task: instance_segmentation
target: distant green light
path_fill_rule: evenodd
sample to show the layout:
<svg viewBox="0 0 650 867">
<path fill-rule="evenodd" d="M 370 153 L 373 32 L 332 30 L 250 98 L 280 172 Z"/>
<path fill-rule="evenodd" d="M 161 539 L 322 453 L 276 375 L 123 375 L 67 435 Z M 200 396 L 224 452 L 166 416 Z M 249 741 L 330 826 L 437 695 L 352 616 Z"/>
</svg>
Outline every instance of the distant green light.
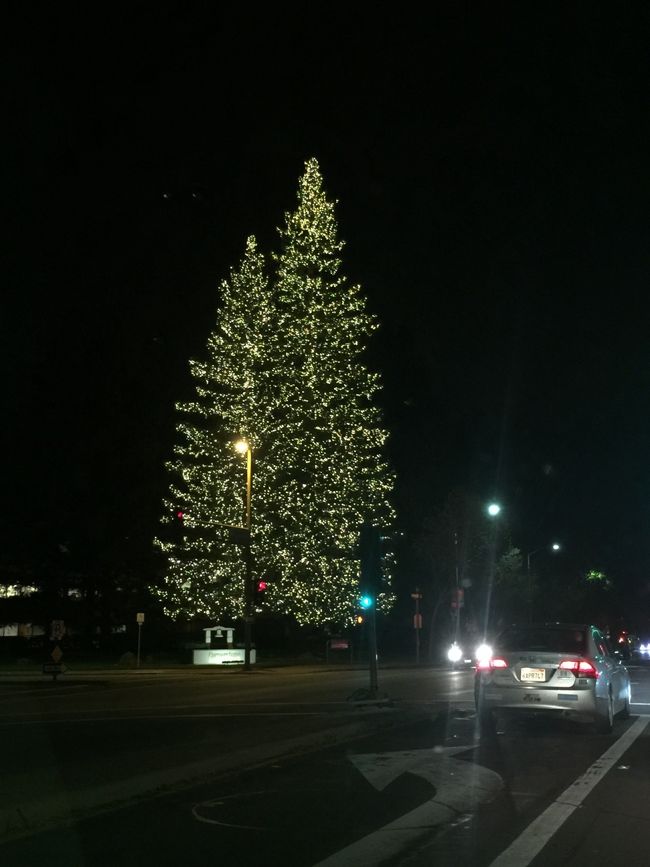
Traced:
<svg viewBox="0 0 650 867">
<path fill-rule="evenodd" d="M 360 597 L 359 602 L 360 607 L 365 610 L 369 609 L 374 605 L 374 600 L 372 596 L 365 594 Z"/>
</svg>

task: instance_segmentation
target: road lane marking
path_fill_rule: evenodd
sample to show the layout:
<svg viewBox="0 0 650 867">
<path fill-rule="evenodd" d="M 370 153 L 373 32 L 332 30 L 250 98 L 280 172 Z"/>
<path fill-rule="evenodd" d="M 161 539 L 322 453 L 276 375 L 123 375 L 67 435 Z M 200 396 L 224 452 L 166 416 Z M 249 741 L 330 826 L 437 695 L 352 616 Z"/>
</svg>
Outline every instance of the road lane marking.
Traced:
<svg viewBox="0 0 650 867">
<path fill-rule="evenodd" d="M 377 867 L 400 855 L 405 849 L 424 837 L 429 836 L 436 827 L 448 824 L 477 809 L 480 804 L 493 800 L 503 787 L 503 779 L 495 772 L 481 765 L 454 758 L 456 754 L 469 752 L 474 746 L 466 745 L 460 747 L 423 749 L 370 754 L 358 754 L 350 757 L 357 768 L 374 788 L 381 791 L 403 773 L 415 774 L 430 782 L 435 791 L 435 795 L 414 809 L 320 861 L 315 867 Z"/>
<path fill-rule="evenodd" d="M 191 811 L 194 818 L 198 821 L 203 823 L 241 830 L 246 830 L 261 831 L 268 830 L 268 826 L 244 824 L 229 822 L 205 816 L 201 811 L 202 808 L 216 808 L 237 800 L 242 801 L 246 799 L 253 799 L 258 798 L 267 800 L 271 797 L 283 794 L 279 791 L 275 791 L 261 790 L 262 791 L 245 792 L 222 796 L 195 804 Z M 261 812 L 256 804 L 253 811 L 251 809 L 251 815 L 263 813 L 263 804 Z"/>
<path fill-rule="evenodd" d="M 47 719 L 4 721 L 0 721 L 0 728 L 40 724 L 51 725 L 56 724 L 118 722 L 122 721 L 155 720 L 193 719 L 212 718 L 246 718 L 289 716 L 297 717 L 314 716 L 331 716 L 317 711 L 311 711 L 303 712 L 279 711 L 277 712 L 245 713 L 230 712 L 226 713 L 165 714 L 136 714 L 132 716 L 113 716 L 59 719 Z"/>
<path fill-rule="evenodd" d="M 491 863 L 489 867 L 527 867 L 604 776 L 642 733 L 650 721 L 650 715 L 639 717 L 621 737 L 593 763 L 589 769 L 572 783 L 545 811 L 532 822 L 516 840 Z"/>
<path fill-rule="evenodd" d="M 357 721 L 333 728 L 323 729 L 266 743 L 252 743 L 243 748 L 235 748 L 218 755 L 205 754 L 201 759 L 170 766 L 159 766 L 138 774 L 135 766 L 132 770 L 135 775 L 107 782 L 95 779 L 89 787 L 80 784 L 66 791 L 63 798 L 60 790 L 41 790 L 37 787 L 21 792 L 12 792 L 13 804 L 5 808 L 0 803 L 0 845 L 54 828 L 59 832 L 63 825 L 74 825 L 100 811 L 109 812 L 123 809 L 130 800 L 159 796 L 165 789 L 167 793 L 183 790 L 224 779 L 224 775 L 240 774 L 271 762 L 283 761 L 291 757 L 317 752 L 325 748 L 367 736 L 370 732 L 366 721 Z M 384 725 L 375 726 L 375 731 L 380 731 Z"/>
<path fill-rule="evenodd" d="M 17 692 L 6 691 L 0 693 L 0 701 L 5 702 L 18 701 L 24 698 L 36 695 L 40 698 L 63 697 L 70 695 L 72 690 L 83 690 L 87 688 L 87 684 L 71 684 L 63 691 L 55 692 L 53 687 L 46 687 L 42 689 L 22 689 Z M 60 687 L 55 688 L 60 690 Z"/>
</svg>

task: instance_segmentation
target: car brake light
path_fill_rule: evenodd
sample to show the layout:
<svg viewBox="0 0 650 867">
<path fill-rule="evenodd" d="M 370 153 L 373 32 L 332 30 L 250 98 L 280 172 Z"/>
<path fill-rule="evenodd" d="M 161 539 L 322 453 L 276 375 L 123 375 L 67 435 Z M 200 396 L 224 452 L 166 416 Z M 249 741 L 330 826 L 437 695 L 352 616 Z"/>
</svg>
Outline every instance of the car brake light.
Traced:
<svg viewBox="0 0 650 867">
<path fill-rule="evenodd" d="M 564 660 L 559 663 L 559 668 L 563 670 L 569 670 L 577 677 L 598 678 L 598 673 L 593 663 L 587 660 Z"/>
<path fill-rule="evenodd" d="M 476 665 L 477 671 L 486 671 L 494 669 L 504 669 L 508 667 L 508 663 L 505 659 L 498 657 L 487 659 L 478 659 Z"/>
</svg>

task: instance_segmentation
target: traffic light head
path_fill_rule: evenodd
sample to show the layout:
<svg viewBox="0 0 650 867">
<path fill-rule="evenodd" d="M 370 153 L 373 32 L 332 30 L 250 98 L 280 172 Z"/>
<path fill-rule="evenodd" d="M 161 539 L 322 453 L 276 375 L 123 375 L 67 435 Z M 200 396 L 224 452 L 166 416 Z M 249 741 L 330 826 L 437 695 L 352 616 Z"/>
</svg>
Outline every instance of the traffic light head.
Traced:
<svg viewBox="0 0 650 867">
<path fill-rule="evenodd" d="M 260 605 L 264 603 L 267 589 L 269 585 L 266 579 L 261 578 L 259 579 L 255 579 L 253 583 L 253 595 L 255 604 Z"/>
<path fill-rule="evenodd" d="M 369 594 L 367 593 L 362 595 L 359 599 L 359 603 L 360 607 L 364 610 L 368 610 L 372 608 L 374 604 L 374 598 Z"/>
</svg>

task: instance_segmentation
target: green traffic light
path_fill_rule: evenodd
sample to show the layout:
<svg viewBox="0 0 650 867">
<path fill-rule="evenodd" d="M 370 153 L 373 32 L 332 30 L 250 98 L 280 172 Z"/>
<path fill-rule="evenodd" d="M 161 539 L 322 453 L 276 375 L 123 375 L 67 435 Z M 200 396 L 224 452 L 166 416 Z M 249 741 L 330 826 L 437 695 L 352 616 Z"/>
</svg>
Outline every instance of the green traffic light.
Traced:
<svg viewBox="0 0 650 867">
<path fill-rule="evenodd" d="M 359 602 L 361 608 L 366 610 L 372 607 L 374 603 L 374 599 L 369 595 L 365 594 L 360 597 Z"/>
</svg>

